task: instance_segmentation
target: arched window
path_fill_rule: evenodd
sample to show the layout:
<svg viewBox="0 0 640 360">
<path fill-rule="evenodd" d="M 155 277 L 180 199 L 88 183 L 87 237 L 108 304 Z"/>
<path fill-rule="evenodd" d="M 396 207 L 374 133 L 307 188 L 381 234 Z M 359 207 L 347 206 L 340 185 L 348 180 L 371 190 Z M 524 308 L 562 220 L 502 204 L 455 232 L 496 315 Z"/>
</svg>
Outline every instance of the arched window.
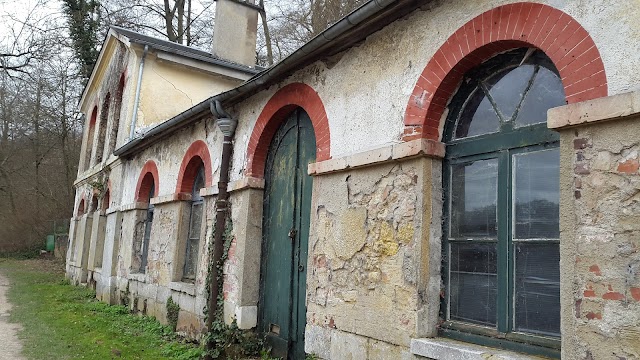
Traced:
<svg viewBox="0 0 640 360">
<path fill-rule="evenodd" d="M 95 126 L 97 118 L 97 106 L 95 106 L 92 111 L 90 119 L 88 124 L 87 131 L 87 136 L 85 150 L 84 166 L 84 170 L 90 169 L 91 165 L 91 156 L 93 148 L 93 143 L 95 135 Z"/>
<path fill-rule="evenodd" d="M 102 211 L 105 211 L 109 208 L 110 204 L 110 190 L 107 189 L 107 190 L 104 196 L 103 196 L 101 208 Z"/>
<path fill-rule="evenodd" d="M 85 203 L 84 199 L 81 199 L 77 209 L 77 216 L 81 216 L 85 214 Z"/>
<path fill-rule="evenodd" d="M 107 93 L 102 106 L 100 114 L 100 120 L 98 124 L 98 136 L 95 159 L 95 164 L 101 163 L 103 159 L 105 136 L 107 123 L 108 119 L 110 102 L 110 93 Z"/>
<path fill-rule="evenodd" d="M 154 206 L 151 202 L 152 198 L 157 195 L 157 190 L 158 173 L 156 164 L 152 160 L 148 160 L 143 167 L 138 181 L 136 193 L 136 202 L 146 203 L 146 211 L 143 222 L 140 227 L 135 230 L 133 249 L 134 253 L 132 265 L 133 269 L 141 273 L 145 273 L 147 264 L 150 242 L 150 238 L 154 214 Z M 143 214 L 138 215 L 143 217 Z"/>
<path fill-rule="evenodd" d="M 96 212 L 94 211 L 98 210 L 98 197 L 95 195 L 97 194 L 93 194 L 91 202 L 91 207 L 90 211 L 92 212 Z"/>
<path fill-rule="evenodd" d="M 108 151 L 108 155 L 112 154 L 115 149 L 117 141 L 118 131 L 119 131 L 120 117 L 122 104 L 124 87 L 125 83 L 125 74 L 123 73 L 120 78 L 116 94 L 113 112 L 113 121 L 110 133 L 109 140 Z"/>
<path fill-rule="evenodd" d="M 155 184 L 153 183 L 153 179 L 151 179 L 152 182 L 147 195 L 147 212 L 145 220 L 144 235 L 142 245 L 141 261 L 140 266 L 139 272 L 144 273 L 146 270 L 148 255 L 150 239 L 152 225 L 154 212 L 154 205 L 150 203 L 150 199 L 154 196 L 155 190 Z"/>
<path fill-rule="evenodd" d="M 545 127 L 547 109 L 565 104 L 564 90 L 556 68 L 546 55 L 538 50 L 523 48 L 498 55 L 466 74 L 459 89 L 450 101 L 445 133 L 447 147 L 443 181 L 446 195 L 443 250 L 445 295 L 442 308 L 443 332 L 452 336 L 469 331 L 478 338 L 505 338 L 530 344 L 559 346 L 560 327 L 559 216 L 559 164 L 558 135 Z"/>
<path fill-rule="evenodd" d="M 191 191 L 191 198 L 189 224 L 188 231 L 183 275 L 183 279 L 194 281 L 197 270 L 197 264 L 199 252 L 199 245 L 201 234 L 201 230 L 203 218 L 203 198 L 200 194 L 200 190 L 205 186 L 205 165 L 201 162 L 197 168 Z"/>
</svg>

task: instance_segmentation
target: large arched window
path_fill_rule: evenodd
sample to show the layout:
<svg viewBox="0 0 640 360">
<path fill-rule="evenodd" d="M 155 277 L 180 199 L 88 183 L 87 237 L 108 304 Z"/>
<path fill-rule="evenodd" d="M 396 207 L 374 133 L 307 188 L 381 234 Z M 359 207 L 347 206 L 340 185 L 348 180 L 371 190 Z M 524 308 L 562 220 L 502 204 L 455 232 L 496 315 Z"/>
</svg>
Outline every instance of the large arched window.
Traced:
<svg viewBox="0 0 640 360">
<path fill-rule="evenodd" d="M 135 198 L 136 202 L 144 204 L 146 211 L 141 209 L 141 212 L 137 214 L 138 218 L 136 225 L 134 236 L 132 260 L 132 270 L 141 273 L 145 273 L 148 260 L 148 256 L 150 244 L 150 239 L 154 215 L 154 206 L 150 200 L 157 195 L 158 183 L 159 180 L 157 166 L 153 160 L 148 160 L 144 165 L 140 173 L 136 187 L 136 194 Z"/>
<path fill-rule="evenodd" d="M 466 74 L 459 89 L 450 101 L 445 133 L 447 147 L 443 181 L 446 195 L 443 250 L 445 295 L 442 308 L 443 334 L 467 340 L 475 339 L 483 343 L 510 347 L 548 354 L 544 347 L 559 347 L 560 326 L 559 257 L 559 164 L 558 135 L 545 127 L 547 109 L 565 104 L 564 90 L 556 68 L 540 50 L 523 48 L 498 55 Z"/>
<path fill-rule="evenodd" d="M 103 159 L 103 155 L 105 150 L 104 145 L 105 140 L 107 123 L 109 114 L 110 100 L 111 95 L 108 92 L 103 102 L 100 114 L 100 120 L 98 124 L 97 145 L 96 149 L 95 162 L 97 164 L 101 163 Z"/>
<path fill-rule="evenodd" d="M 90 169 L 91 165 L 91 156 L 93 148 L 93 143 L 95 135 L 95 127 L 97 119 L 97 106 L 95 106 L 92 111 L 91 116 L 88 123 L 87 130 L 87 136 L 85 145 L 84 164 L 84 170 Z"/>
<path fill-rule="evenodd" d="M 85 202 L 84 199 L 81 199 L 77 209 L 77 216 L 79 217 L 85 214 L 86 212 L 85 206 Z"/>
<path fill-rule="evenodd" d="M 110 206 L 110 191 L 108 188 L 104 196 L 103 197 L 101 206 L 101 210 L 106 212 L 107 210 Z"/>
<path fill-rule="evenodd" d="M 203 219 L 203 204 L 204 200 L 199 191 L 205 186 L 205 169 L 204 164 L 200 164 L 196 173 L 191 191 L 191 198 L 189 224 L 186 246 L 185 261 L 183 273 L 183 279 L 193 281 L 195 278 L 197 270 L 197 264 L 199 252 L 199 247 L 202 223 Z"/>
<path fill-rule="evenodd" d="M 117 90 L 114 104 L 113 115 L 113 120 L 109 137 L 109 142 L 107 155 L 111 155 L 115 149 L 117 141 L 117 139 L 120 123 L 121 111 L 125 81 L 125 74 L 123 73 L 120 78 Z"/>
<path fill-rule="evenodd" d="M 93 194 L 92 196 L 91 207 L 90 211 L 93 212 L 97 211 L 99 210 L 98 205 L 98 198 L 97 194 Z"/>
<path fill-rule="evenodd" d="M 151 231 L 153 221 L 154 211 L 154 205 L 150 201 L 155 193 L 155 185 L 151 176 L 151 183 L 149 187 L 149 191 L 146 195 L 147 203 L 147 209 L 144 227 L 144 232 L 141 253 L 141 260 L 140 265 L 139 272 L 144 273 L 147 265 Z"/>
</svg>

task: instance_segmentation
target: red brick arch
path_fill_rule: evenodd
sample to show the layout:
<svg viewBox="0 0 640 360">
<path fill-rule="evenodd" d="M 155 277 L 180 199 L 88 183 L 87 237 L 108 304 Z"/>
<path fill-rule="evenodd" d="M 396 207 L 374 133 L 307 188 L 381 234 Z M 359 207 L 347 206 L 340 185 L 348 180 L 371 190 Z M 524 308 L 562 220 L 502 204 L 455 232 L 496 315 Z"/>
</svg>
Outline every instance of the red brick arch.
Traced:
<svg viewBox="0 0 640 360">
<path fill-rule="evenodd" d="M 607 81 L 603 63 L 596 45 L 586 30 L 574 18 L 559 10 L 543 4 L 523 2 L 497 7 L 478 16 L 454 32 L 433 56 L 426 66 L 418 80 L 406 108 L 404 120 L 405 126 L 403 140 L 407 141 L 419 138 L 440 139 L 441 120 L 448 102 L 460 83 L 464 73 L 498 53 L 519 47 L 532 46 L 544 51 L 554 63 L 560 74 L 568 103 L 574 103 L 608 95 Z"/>
<path fill-rule="evenodd" d="M 210 155 L 207 144 L 203 140 L 198 140 L 191 144 L 183 158 L 179 172 L 179 175 L 176 188 L 176 193 L 191 193 L 194 181 L 200 164 L 204 164 L 205 180 L 206 187 L 212 186 L 212 168 Z"/>
<path fill-rule="evenodd" d="M 157 166 L 153 160 L 148 160 L 143 166 L 138 179 L 136 189 L 136 196 L 135 200 L 145 202 L 149 200 L 149 192 L 153 184 L 155 187 L 153 197 L 155 197 L 158 195 L 159 187 L 159 176 Z"/>
<path fill-rule="evenodd" d="M 258 118 L 250 138 L 247 151 L 248 159 L 246 176 L 263 177 L 268 148 L 274 134 L 287 115 L 297 107 L 301 107 L 310 117 L 316 137 L 316 160 L 321 161 L 330 159 L 330 133 L 328 120 L 323 103 L 316 91 L 308 85 L 301 83 L 291 83 L 278 90 L 267 103 Z"/>
</svg>

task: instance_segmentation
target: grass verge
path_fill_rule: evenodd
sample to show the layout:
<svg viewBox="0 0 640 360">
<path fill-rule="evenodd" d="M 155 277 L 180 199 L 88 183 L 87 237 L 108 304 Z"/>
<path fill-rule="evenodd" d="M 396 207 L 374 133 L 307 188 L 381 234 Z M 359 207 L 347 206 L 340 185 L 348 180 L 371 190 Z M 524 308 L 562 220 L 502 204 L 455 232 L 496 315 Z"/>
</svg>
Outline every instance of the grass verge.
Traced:
<svg viewBox="0 0 640 360">
<path fill-rule="evenodd" d="M 20 334 L 25 356 L 32 359 L 198 359 L 202 352 L 198 345 L 186 342 L 177 337 L 168 326 L 162 325 L 153 318 L 131 315 L 126 307 L 120 306 L 112 306 L 95 300 L 95 293 L 88 289 L 69 285 L 64 279 L 64 270 L 61 263 L 51 260 L 20 260 L 0 258 L 0 272 L 9 278 L 12 285 L 8 293 L 9 300 L 13 305 L 10 321 L 22 324 L 23 328 Z"/>
</svg>

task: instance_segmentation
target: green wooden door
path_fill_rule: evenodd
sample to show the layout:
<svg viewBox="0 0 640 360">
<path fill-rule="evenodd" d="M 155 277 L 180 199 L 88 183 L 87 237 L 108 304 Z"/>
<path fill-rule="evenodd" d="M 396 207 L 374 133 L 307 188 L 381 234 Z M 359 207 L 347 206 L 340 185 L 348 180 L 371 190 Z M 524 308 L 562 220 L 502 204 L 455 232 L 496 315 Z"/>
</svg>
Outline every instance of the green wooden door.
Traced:
<svg viewBox="0 0 640 360">
<path fill-rule="evenodd" d="M 263 237 L 261 275 L 260 314 L 259 329 L 267 335 L 267 339 L 273 349 L 274 356 L 292 359 L 304 359 L 304 333 L 306 321 L 306 284 L 308 244 L 311 199 L 312 179 L 307 173 L 307 165 L 315 160 L 315 135 L 309 116 L 301 109 L 296 109 L 284 122 L 274 136 L 267 157 L 265 172 L 265 184 L 263 218 Z"/>
</svg>

